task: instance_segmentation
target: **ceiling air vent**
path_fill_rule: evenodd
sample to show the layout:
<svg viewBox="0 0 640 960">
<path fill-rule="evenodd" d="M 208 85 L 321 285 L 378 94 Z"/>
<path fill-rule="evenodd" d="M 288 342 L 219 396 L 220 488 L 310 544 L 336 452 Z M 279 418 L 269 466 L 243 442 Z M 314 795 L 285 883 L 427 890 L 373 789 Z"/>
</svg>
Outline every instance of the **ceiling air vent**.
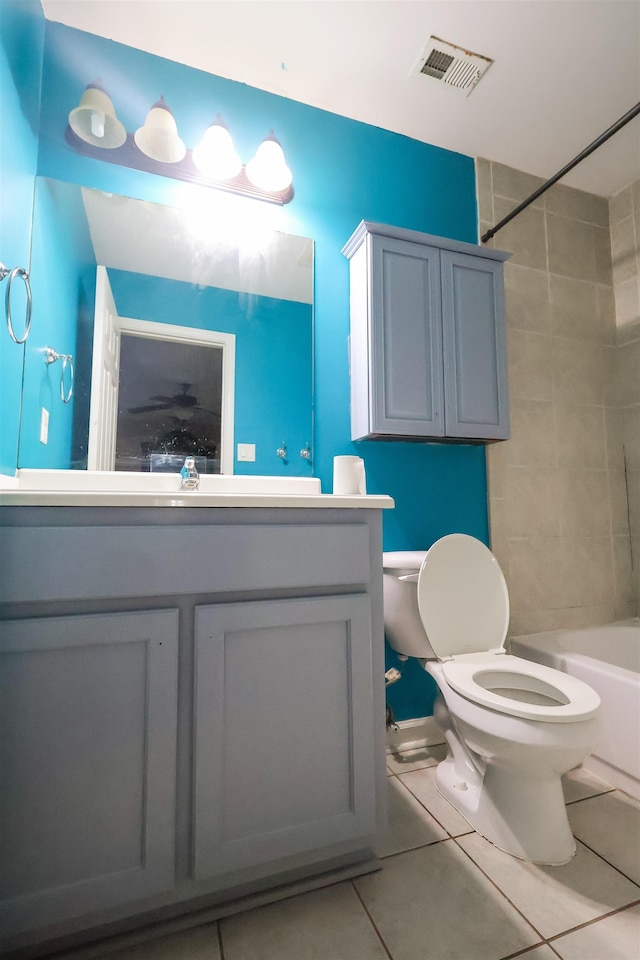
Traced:
<svg viewBox="0 0 640 960">
<path fill-rule="evenodd" d="M 489 58 L 466 50 L 434 36 L 431 36 L 412 74 L 414 76 L 425 76 L 444 84 L 455 90 L 468 96 L 493 61 Z"/>
</svg>

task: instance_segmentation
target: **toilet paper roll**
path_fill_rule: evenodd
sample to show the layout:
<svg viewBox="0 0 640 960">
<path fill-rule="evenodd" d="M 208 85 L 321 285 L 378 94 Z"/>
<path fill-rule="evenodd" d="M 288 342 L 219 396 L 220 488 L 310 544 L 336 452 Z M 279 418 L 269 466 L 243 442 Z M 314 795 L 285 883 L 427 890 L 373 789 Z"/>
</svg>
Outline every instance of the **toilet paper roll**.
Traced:
<svg viewBox="0 0 640 960">
<path fill-rule="evenodd" d="M 333 493 L 340 495 L 366 495 L 366 479 L 364 461 L 359 456 L 335 456 L 333 462 Z"/>
</svg>

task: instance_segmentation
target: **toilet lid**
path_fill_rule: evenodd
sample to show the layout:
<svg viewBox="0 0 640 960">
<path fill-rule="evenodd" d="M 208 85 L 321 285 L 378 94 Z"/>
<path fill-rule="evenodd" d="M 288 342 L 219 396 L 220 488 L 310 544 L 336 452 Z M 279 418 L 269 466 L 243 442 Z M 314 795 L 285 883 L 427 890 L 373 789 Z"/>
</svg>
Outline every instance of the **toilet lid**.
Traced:
<svg viewBox="0 0 640 960">
<path fill-rule="evenodd" d="M 439 660 L 444 660 L 463 654 L 496 651 L 504 647 L 509 621 L 509 599 L 505 579 L 496 558 L 480 540 L 464 534 L 452 534 L 437 541 L 428 551 L 421 568 L 418 580 L 418 603 L 421 619 L 430 644 Z"/>
</svg>

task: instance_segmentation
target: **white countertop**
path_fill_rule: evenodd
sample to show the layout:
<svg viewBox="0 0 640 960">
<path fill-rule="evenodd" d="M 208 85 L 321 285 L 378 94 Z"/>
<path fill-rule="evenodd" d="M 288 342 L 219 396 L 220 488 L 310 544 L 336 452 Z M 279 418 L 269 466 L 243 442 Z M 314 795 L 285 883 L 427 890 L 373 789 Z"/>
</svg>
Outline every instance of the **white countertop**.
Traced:
<svg viewBox="0 0 640 960">
<path fill-rule="evenodd" d="M 384 509 L 393 508 L 395 504 L 391 497 L 382 495 L 346 496 L 327 494 L 316 494 L 204 493 L 198 491 L 179 493 L 130 492 L 64 491 L 9 490 L 0 492 L 0 506 L 68 506 L 81 507 L 85 506 L 148 507 L 246 507 Z"/>
<path fill-rule="evenodd" d="M 319 480 L 315 478 L 210 475 L 200 477 L 200 489 L 193 491 L 180 491 L 178 475 L 169 474 L 148 474 L 121 472 L 46 470 L 20 470 L 15 477 L 0 481 L 0 505 L 8 506 L 165 507 L 228 507 L 388 509 L 395 507 L 392 498 L 384 495 L 344 495 L 322 494 Z"/>
</svg>

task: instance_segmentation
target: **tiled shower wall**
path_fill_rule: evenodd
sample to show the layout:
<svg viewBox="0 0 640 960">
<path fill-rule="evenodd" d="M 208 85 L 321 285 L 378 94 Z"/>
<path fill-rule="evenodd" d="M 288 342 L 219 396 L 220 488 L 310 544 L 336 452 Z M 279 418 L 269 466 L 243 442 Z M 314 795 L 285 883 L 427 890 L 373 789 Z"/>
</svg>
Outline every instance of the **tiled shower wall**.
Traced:
<svg viewBox="0 0 640 960">
<path fill-rule="evenodd" d="M 612 250 L 613 282 L 616 308 L 619 387 L 623 418 L 623 436 L 629 504 L 629 514 L 636 613 L 640 616 L 640 179 L 615 196 L 609 201 Z"/>
<path fill-rule="evenodd" d="M 505 284 L 511 416 L 511 440 L 487 446 L 487 456 L 492 548 L 508 579 L 511 602 L 510 635 L 600 623 L 635 615 L 623 424 L 625 365 L 619 367 L 608 201 L 557 183 L 497 234 L 491 245 L 513 253 L 505 268 Z M 499 164 L 477 160 L 480 231 L 481 235 L 542 184 L 542 180 Z"/>
</svg>

